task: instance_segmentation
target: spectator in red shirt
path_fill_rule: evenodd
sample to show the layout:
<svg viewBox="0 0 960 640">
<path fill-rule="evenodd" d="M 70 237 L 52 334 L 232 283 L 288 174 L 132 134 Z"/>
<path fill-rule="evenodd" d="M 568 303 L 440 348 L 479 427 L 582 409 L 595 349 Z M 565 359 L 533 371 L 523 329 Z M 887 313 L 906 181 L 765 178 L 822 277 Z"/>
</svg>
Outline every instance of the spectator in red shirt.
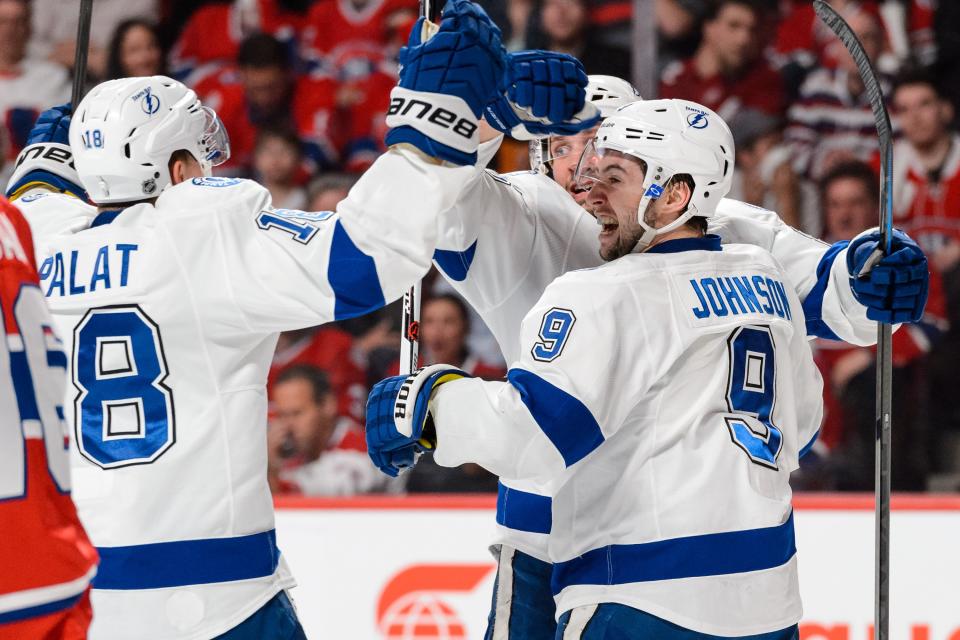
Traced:
<svg viewBox="0 0 960 640">
<path fill-rule="evenodd" d="M 231 158 L 226 170 L 249 175 L 258 130 L 263 127 L 292 129 L 297 133 L 307 158 L 319 166 L 329 166 L 335 162 L 338 153 L 330 134 L 335 129 L 333 121 L 335 83 L 328 77 L 317 74 L 296 78 L 287 46 L 268 34 L 256 34 L 244 40 L 237 53 L 237 68 L 205 79 L 195 87 L 204 102 L 217 112 L 230 135 Z"/>
<path fill-rule="evenodd" d="M 760 56 L 762 44 L 758 35 L 763 9 L 754 0 L 721 0 L 711 5 L 702 27 L 702 39 L 699 47 L 691 58 L 667 66 L 662 74 L 661 97 L 691 100 L 705 105 L 715 111 L 728 122 L 740 109 L 749 108 L 776 116 L 782 115 L 786 106 L 781 76 Z"/>
<path fill-rule="evenodd" d="M 360 425 L 348 418 L 337 415 L 337 400 L 324 372 L 310 365 L 295 365 L 284 370 L 278 377 L 271 393 L 272 418 L 268 431 L 268 472 L 274 492 L 310 495 L 352 495 L 384 490 L 389 486 L 400 487 L 370 465 L 366 451 L 364 435 Z"/>
<path fill-rule="evenodd" d="M 229 4 L 219 3 L 206 4 L 195 11 L 190 17 L 172 50 L 170 65 L 175 77 L 192 86 L 199 81 L 193 74 L 208 75 L 231 65 L 236 57 L 241 43 L 245 37 L 258 33 L 266 33 L 274 36 L 284 43 L 291 44 L 299 32 L 303 18 L 295 13 L 283 10 L 277 0 L 235 0 Z"/>
<path fill-rule="evenodd" d="M 960 135 L 949 126 L 955 114 L 953 106 L 943 95 L 936 80 L 924 70 L 907 70 L 899 77 L 893 91 L 893 114 L 904 136 L 894 146 L 894 220 L 919 243 L 935 268 L 942 273 L 952 269 L 960 260 Z"/>
</svg>

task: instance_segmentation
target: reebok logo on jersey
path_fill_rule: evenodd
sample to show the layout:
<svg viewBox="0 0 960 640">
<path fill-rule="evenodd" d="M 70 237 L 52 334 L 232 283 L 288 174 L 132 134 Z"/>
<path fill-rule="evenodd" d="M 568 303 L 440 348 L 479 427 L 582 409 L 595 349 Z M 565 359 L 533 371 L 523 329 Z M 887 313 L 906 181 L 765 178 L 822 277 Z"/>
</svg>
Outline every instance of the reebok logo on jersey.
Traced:
<svg viewBox="0 0 960 640">
<path fill-rule="evenodd" d="M 780 281 L 761 275 L 744 275 L 738 276 L 707 277 L 689 280 L 689 284 L 700 305 L 690 307 L 696 319 L 755 313 L 774 316 L 791 320 L 792 314 L 789 301 L 784 286 Z"/>
</svg>

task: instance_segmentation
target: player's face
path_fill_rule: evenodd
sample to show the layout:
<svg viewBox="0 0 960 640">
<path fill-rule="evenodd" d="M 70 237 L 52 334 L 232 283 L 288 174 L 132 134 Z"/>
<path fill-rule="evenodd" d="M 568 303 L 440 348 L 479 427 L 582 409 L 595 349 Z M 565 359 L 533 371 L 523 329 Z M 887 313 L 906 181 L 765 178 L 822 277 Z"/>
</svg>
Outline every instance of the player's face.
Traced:
<svg viewBox="0 0 960 640">
<path fill-rule="evenodd" d="M 600 258 L 610 261 L 628 254 L 634 249 L 643 232 L 638 220 L 638 207 L 643 195 L 644 169 L 639 159 L 614 151 L 606 151 L 602 157 L 597 158 L 595 166 L 591 171 L 593 175 L 592 185 L 588 192 L 585 207 L 596 219 L 601 228 L 600 236 Z"/>
<path fill-rule="evenodd" d="M 553 179 L 569 193 L 579 205 L 584 206 L 587 195 L 587 191 L 576 189 L 574 177 L 577 164 L 582 153 L 587 144 L 593 139 L 600 125 L 572 136 L 555 136 L 550 138 L 549 145 L 549 155 Z"/>
<path fill-rule="evenodd" d="M 312 386 L 304 379 L 293 379 L 278 384 L 274 387 L 272 400 L 274 405 L 277 426 L 286 432 L 293 445 L 296 453 L 310 459 L 317 457 L 328 442 L 335 423 L 336 399 L 332 393 L 328 393 L 318 401 L 314 397 Z"/>
<path fill-rule="evenodd" d="M 949 103 L 940 99 L 936 92 L 926 84 L 914 84 L 901 86 L 894 95 L 895 114 L 907 139 L 915 146 L 922 148 L 930 146 L 942 138 L 953 115 Z"/>
</svg>

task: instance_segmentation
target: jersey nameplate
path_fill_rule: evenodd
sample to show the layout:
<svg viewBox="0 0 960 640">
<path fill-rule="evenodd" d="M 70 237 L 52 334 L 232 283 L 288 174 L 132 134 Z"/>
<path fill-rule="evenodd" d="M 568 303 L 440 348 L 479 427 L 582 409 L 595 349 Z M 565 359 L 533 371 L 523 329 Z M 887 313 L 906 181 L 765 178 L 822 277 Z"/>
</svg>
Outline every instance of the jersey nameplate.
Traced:
<svg viewBox="0 0 960 640">
<path fill-rule="evenodd" d="M 68 253 L 58 252 L 45 259 L 38 270 L 42 287 L 46 297 L 57 296 L 76 295 L 127 286 L 131 257 L 140 247 L 136 244 L 117 243 L 105 245 L 96 250 L 73 250 Z"/>
<path fill-rule="evenodd" d="M 750 315 L 791 320 L 793 315 L 784 284 L 779 280 L 765 273 L 750 271 L 744 273 L 714 274 L 705 277 L 700 273 L 673 276 L 674 285 L 680 293 L 692 325 L 713 319 L 725 320 Z"/>
</svg>

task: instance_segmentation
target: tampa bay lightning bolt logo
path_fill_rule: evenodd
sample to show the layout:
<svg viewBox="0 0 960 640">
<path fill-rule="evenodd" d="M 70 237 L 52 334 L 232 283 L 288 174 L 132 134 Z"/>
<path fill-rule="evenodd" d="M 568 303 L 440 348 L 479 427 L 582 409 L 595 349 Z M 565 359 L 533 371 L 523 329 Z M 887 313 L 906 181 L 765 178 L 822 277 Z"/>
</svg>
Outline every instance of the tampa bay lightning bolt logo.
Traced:
<svg viewBox="0 0 960 640">
<path fill-rule="evenodd" d="M 697 129 L 703 129 L 710 125 L 706 114 L 699 112 L 695 112 L 688 114 L 687 121 L 690 127 Z"/>
<path fill-rule="evenodd" d="M 158 97 L 153 95 L 151 89 L 148 87 L 145 91 L 140 102 L 142 110 L 149 115 L 155 114 L 160 109 L 160 101 Z"/>
</svg>

